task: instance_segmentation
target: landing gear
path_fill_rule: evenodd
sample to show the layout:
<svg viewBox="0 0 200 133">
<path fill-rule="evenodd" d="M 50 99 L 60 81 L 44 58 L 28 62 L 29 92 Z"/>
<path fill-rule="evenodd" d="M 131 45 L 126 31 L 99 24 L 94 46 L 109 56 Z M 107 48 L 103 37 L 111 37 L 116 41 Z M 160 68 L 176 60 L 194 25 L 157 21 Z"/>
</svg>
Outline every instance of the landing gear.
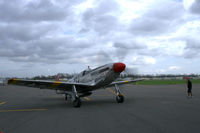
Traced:
<svg viewBox="0 0 200 133">
<path fill-rule="evenodd" d="M 75 85 L 74 84 L 72 89 L 73 91 L 72 98 L 72 102 L 74 107 L 80 107 L 81 105 L 81 100 L 79 96 L 78 95 Z"/>
<path fill-rule="evenodd" d="M 73 106 L 76 107 L 80 107 L 81 105 L 81 100 L 78 96 L 77 99 L 76 97 L 74 101 L 73 99 Z"/>
<path fill-rule="evenodd" d="M 67 102 L 68 98 L 72 101 L 73 108 L 74 107 L 80 107 L 81 105 L 81 101 L 80 97 L 77 92 L 76 87 L 74 84 L 72 87 L 72 91 L 71 92 L 67 91 L 69 92 L 65 91 L 64 95 L 65 93 L 65 99 Z"/>
<path fill-rule="evenodd" d="M 117 96 L 116 95 L 116 99 L 117 103 L 123 103 L 125 98 L 124 97 L 121 92 L 117 84 L 115 84 L 115 88 Z"/>
<path fill-rule="evenodd" d="M 116 96 L 116 101 L 119 103 L 123 103 L 124 101 L 124 96 L 123 95 L 120 95 Z"/>
<path fill-rule="evenodd" d="M 68 94 L 65 94 L 65 99 L 67 102 L 68 96 Z"/>
</svg>

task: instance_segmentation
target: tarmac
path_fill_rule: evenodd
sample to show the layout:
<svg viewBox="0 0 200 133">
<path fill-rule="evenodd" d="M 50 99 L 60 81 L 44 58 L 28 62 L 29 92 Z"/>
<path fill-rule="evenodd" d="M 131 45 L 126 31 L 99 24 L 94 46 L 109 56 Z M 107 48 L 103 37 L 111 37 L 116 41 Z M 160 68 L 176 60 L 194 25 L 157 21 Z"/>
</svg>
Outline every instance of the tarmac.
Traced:
<svg viewBox="0 0 200 133">
<path fill-rule="evenodd" d="M 120 88 L 125 96 L 125 103 L 117 103 L 112 88 L 104 89 L 95 91 L 91 96 L 82 99 L 82 106 L 79 108 L 73 108 L 71 101 L 64 101 L 64 95 L 58 95 L 52 90 L 43 90 L 35 88 L 16 86 L 11 85 L 7 86 L 0 86 L 0 132 L 3 133 L 200 133 L 200 84 L 193 84 L 193 91 L 194 97 L 189 99 L 186 95 L 186 85 L 125 85 Z"/>
</svg>

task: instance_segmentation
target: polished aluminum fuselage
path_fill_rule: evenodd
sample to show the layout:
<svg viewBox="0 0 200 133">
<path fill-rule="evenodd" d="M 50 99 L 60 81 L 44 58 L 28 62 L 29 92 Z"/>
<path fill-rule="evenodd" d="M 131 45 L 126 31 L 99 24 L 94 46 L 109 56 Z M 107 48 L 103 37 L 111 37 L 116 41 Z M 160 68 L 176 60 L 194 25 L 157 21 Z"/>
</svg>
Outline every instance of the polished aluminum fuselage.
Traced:
<svg viewBox="0 0 200 133">
<path fill-rule="evenodd" d="M 111 64 L 107 64 L 99 67 L 95 69 L 91 69 L 85 70 L 78 74 L 68 81 L 69 82 L 83 83 L 92 85 L 93 87 L 92 86 L 93 91 L 95 89 L 101 88 L 108 85 L 114 81 L 115 79 L 119 77 L 120 73 L 117 73 L 113 71 L 113 63 L 109 63 Z"/>
</svg>

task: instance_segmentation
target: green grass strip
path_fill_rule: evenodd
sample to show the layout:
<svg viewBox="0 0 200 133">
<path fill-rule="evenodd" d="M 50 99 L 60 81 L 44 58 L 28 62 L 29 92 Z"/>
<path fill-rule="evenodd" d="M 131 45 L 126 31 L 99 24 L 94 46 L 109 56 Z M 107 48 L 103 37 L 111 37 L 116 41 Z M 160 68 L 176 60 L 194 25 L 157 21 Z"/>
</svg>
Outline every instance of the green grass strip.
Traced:
<svg viewBox="0 0 200 133">
<path fill-rule="evenodd" d="M 144 85 L 166 85 L 181 84 L 186 84 L 187 83 L 186 80 L 179 80 L 175 79 L 173 80 L 146 80 L 138 82 L 135 84 Z M 193 79 L 191 80 L 193 84 L 200 84 L 200 79 Z"/>
</svg>

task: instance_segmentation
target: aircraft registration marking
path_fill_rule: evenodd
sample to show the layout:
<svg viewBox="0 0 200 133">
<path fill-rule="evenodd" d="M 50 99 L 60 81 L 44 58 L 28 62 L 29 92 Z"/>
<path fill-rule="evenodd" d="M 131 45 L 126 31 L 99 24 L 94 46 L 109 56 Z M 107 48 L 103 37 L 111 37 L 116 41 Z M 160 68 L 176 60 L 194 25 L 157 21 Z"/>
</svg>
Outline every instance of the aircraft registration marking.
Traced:
<svg viewBox="0 0 200 133">
<path fill-rule="evenodd" d="M 22 111 L 20 112 L 33 111 L 45 111 L 49 109 L 15 109 L 13 110 L 0 110 L 0 112 L 19 112 Z"/>
</svg>

